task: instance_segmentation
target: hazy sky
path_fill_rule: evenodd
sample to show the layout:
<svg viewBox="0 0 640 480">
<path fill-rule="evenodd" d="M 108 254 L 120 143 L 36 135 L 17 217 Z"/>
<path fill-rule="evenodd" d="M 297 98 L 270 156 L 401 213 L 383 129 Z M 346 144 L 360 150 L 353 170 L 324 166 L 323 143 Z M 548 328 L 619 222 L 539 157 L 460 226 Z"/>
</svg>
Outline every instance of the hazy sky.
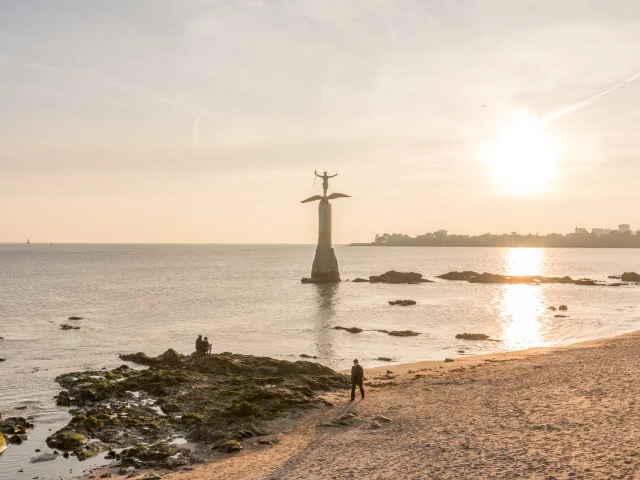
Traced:
<svg viewBox="0 0 640 480">
<path fill-rule="evenodd" d="M 334 202 L 334 243 L 371 240 L 375 233 L 423 233 L 442 228 L 458 233 L 567 232 L 575 226 L 600 227 L 628 223 L 640 229 L 640 78 L 640 7 L 637 0 L 360 0 L 225 1 L 221 0 L 2 0 L 0 11 L 0 241 L 63 242 L 184 242 L 313 243 L 317 234 L 317 205 L 298 202 L 320 191 L 320 182 L 313 183 L 313 169 L 339 173 L 330 190 L 354 195 Z M 541 119 L 540 134 L 553 143 L 553 161 L 545 148 L 531 148 L 531 136 L 504 138 L 523 115 Z M 514 191 L 495 168 L 507 170 L 506 180 L 546 177 L 535 191 Z M 502 141 L 501 159 L 487 158 L 487 145 Z"/>
</svg>

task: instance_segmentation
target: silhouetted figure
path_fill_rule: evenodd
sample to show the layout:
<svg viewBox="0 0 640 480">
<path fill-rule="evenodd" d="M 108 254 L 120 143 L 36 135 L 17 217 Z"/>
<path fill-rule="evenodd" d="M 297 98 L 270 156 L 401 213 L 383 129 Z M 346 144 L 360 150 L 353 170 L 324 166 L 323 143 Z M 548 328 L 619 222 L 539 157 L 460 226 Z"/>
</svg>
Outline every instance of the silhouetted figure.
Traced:
<svg viewBox="0 0 640 480">
<path fill-rule="evenodd" d="M 203 343 L 203 347 L 204 351 L 208 354 L 210 354 L 212 349 L 212 344 L 208 342 L 208 337 L 204 337 Z"/>
<path fill-rule="evenodd" d="M 204 340 L 202 339 L 202 335 L 199 335 L 197 339 L 196 338 L 196 342 L 195 346 L 196 352 L 202 352 L 203 350 L 203 344 Z"/>
<path fill-rule="evenodd" d="M 339 174 L 331 175 L 333 176 L 328 176 L 326 171 L 325 170 L 323 175 L 318 175 L 316 170 L 315 172 L 314 170 L 315 175 L 318 177 L 323 179 L 323 189 L 325 197 L 327 195 L 328 185 L 328 179 L 336 176 Z"/>
<path fill-rule="evenodd" d="M 351 373 L 352 386 L 351 391 L 351 397 L 350 401 L 355 401 L 355 394 L 356 386 L 358 386 L 361 394 L 361 398 L 364 399 L 365 393 L 363 388 L 363 384 L 364 374 L 362 366 L 360 366 L 357 359 L 353 361 L 354 365 L 352 366 Z"/>
</svg>

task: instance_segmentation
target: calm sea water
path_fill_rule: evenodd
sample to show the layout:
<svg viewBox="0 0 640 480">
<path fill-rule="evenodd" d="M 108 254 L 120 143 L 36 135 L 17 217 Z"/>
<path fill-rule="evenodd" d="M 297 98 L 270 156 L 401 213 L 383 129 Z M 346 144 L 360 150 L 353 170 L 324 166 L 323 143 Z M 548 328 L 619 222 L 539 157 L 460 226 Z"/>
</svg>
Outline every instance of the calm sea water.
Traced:
<svg viewBox="0 0 640 480">
<path fill-rule="evenodd" d="M 396 363 L 459 356 L 459 348 L 469 354 L 567 343 L 628 332 L 640 328 L 640 286 L 612 288 L 568 285 L 487 285 L 443 281 L 419 285 L 390 285 L 343 282 L 337 285 L 302 285 L 299 278 L 309 275 L 315 246 L 192 245 L 0 245 L 0 337 L 0 359 L 0 411 L 5 415 L 33 415 L 36 426 L 23 446 L 10 446 L 0 457 L 0 479 L 26 478 L 55 479 L 78 474 L 101 459 L 85 462 L 70 459 L 29 465 L 36 448 L 48 451 L 43 439 L 70 420 L 65 408 L 56 407 L 52 397 L 60 390 L 53 379 L 63 372 L 120 366 L 119 353 L 142 351 L 155 356 L 170 347 L 189 354 L 199 333 L 208 336 L 216 351 L 228 351 L 294 360 L 303 353 L 320 357 L 318 361 L 338 369 L 347 368 L 355 357 L 367 368 L 383 364 L 374 359 L 391 356 Z M 605 279 L 607 275 L 640 270 L 640 249 L 577 249 L 411 248 L 336 247 L 343 280 L 378 274 L 391 269 L 422 272 L 427 279 L 452 270 L 472 270 L 506 274 L 570 275 L 575 278 Z M 331 329 L 337 325 L 367 329 L 412 330 L 423 333 L 419 337 L 399 338 L 368 331 L 356 335 Z M 457 341 L 454 337 L 459 332 L 487 333 L 502 343 Z M 555 318 L 546 306 L 568 304 L 569 318 Z M 390 307 L 387 300 L 412 299 L 419 303 L 413 307 Z M 81 330 L 60 331 L 61 323 L 75 323 Z M 76 323 L 66 320 L 71 314 L 86 318 Z"/>
</svg>

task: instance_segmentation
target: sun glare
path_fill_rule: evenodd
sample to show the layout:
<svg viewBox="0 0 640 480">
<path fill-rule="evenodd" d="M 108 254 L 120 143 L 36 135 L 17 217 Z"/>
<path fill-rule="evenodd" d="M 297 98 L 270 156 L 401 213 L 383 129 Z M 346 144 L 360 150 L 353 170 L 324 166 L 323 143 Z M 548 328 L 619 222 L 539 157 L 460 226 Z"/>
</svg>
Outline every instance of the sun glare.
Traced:
<svg viewBox="0 0 640 480">
<path fill-rule="evenodd" d="M 557 163 L 560 156 L 560 152 L 557 146 L 550 136 L 545 132 L 539 119 L 531 113 L 522 113 L 503 131 L 497 141 L 487 144 L 484 153 L 496 179 L 510 192 L 524 194 L 542 191 L 550 180 L 555 176 Z"/>
</svg>

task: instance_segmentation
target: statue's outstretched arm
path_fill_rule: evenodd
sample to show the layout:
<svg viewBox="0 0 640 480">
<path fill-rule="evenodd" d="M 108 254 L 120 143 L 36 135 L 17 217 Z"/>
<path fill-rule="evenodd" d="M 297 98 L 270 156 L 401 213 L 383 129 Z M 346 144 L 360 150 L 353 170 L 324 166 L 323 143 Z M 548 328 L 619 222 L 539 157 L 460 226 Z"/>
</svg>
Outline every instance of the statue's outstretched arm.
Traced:
<svg viewBox="0 0 640 480">
<path fill-rule="evenodd" d="M 330 178 L 336 177 L 338 174 L 337 173 L 329 177 Z"/>
<path fill-rule="evenodd" d="M 318 172 L 314 172 L 317 177 L 322 178 L 323 178 L 323 176 L 318 174 L 316 173 Z"/>
</svg>

